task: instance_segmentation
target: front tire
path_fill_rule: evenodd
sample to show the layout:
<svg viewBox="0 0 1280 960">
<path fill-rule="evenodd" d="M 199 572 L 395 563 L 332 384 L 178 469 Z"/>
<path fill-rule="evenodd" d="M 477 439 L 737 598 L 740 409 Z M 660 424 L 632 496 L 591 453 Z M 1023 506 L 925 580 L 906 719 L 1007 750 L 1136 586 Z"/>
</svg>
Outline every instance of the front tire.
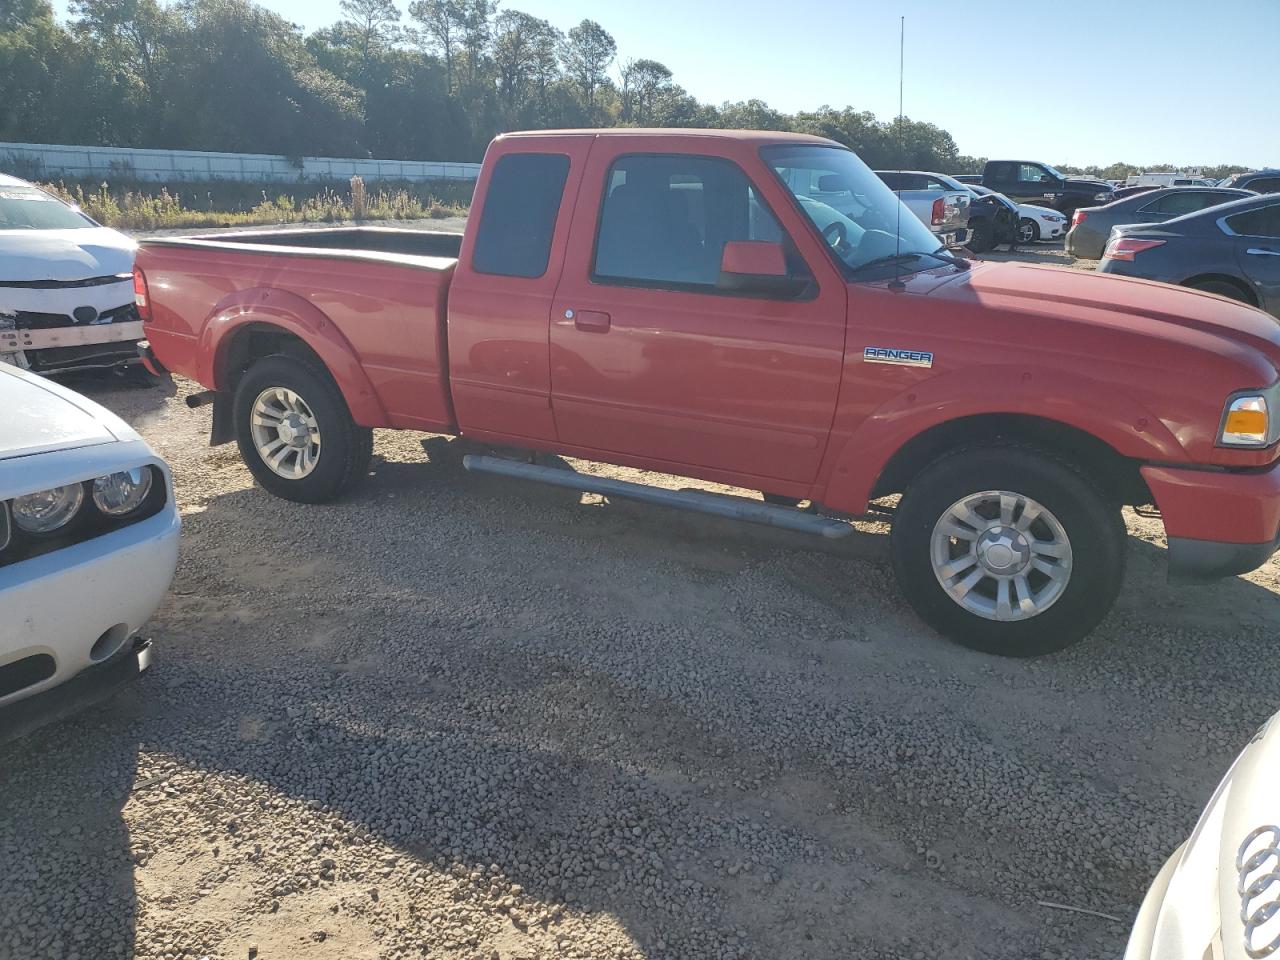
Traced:
<svg viewBox="0 0 1280 960">
<path fill-rule="evenodd" d="M 1018 225 L 1017 232 L 1017 242 L 1021 244 L 1026 244 L 1040 241 L 1040 231 L 1037 223 L 1030 218 L 1021 218 Z"/>
<path fill-rule="evenodd" d="M 1001 656 L 1028 657 L 1060 650 L 1082 639 L 1106 616 L 1118 594 L 1124 571 L 1125 531 L 1120 512 L 1086 476 L 1048 452 L 1013 445 L 963 448 L 940 458 L 921 471 L 902 497 L 892 529 L 892 551 L 896 574 L 907 599 L 922 618 L 941 633 L 966 647 Z"/>
<path fill-rule="evenodd" d="M 237 440 L 242 458 L 260 485 L 272 494 L 295 502 L 318 503 L 335 499 L 366 474 L 372 451 L 372 430 L 355 425 L 339 389 L 323 367 L 296 357 L 279 354 L 260 359 L 249 368 L 235 388 L 234 412 Z"/>
</svg>

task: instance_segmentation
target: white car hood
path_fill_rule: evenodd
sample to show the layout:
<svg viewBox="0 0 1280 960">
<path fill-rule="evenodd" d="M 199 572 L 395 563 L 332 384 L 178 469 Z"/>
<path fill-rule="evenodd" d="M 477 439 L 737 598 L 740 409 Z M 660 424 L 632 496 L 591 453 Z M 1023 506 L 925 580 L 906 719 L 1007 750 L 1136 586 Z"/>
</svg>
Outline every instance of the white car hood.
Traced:
<svg viewBox="0 0 1280 960">
<path fill-rule="evenodd" d="M 0 230 L 0 282 L 53 280 L 58 281 L 77 281 L 132 272 L 137 243 L 117 231 L 102 226 L 59 230 Z"/>
<path fill-rule="evenodd" d="M 47 451 L 73 448 L 138 439 L 137 434 L 123 421 L 97 404 L 58 384 L 40 378 L 7 364 L 0 364 L 0 424 L 0 462 Z"/>
<path fill-rule="evenodd" d="M 1267 947 L 1280 950 L 1280 718 L 1274 717 L 1250 741 L 1225 776 L 1176 861 L 1155 922 L 1149 956 L 1163 960 L 1202 960 L 1206 955 L 1231 960 L 1246 960 L 1267 955 Z"/>
<path fill-rule="evenodd" d="M 1033 214 L 1037 216 L 1053 216 L 1062 217 L 1061 212 L 1053 209 L 1030 204 L 1019 204 L 1019 208 L 1020 212 Z"/>
</svg>

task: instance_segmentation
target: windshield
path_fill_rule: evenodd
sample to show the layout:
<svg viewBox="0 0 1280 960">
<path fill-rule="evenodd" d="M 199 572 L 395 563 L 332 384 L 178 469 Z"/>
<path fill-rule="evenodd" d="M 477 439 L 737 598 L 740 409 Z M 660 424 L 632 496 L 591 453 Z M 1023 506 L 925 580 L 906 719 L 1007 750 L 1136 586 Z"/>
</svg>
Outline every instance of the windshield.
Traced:
<svg viewBox="0 0 1280 960">
<path fill-rule="evenodd" d="M 93 221 L 51 195 L 33 187 L 0 185 L 0 230 L 42 230 L 87 228 L 95 226 Z"/>
<path fill-rule="evenodd" d="M 800 209 L 820 232 L 839 261 L 850 271 L 884 260 L 890 270 L 895 263 L 940 251 L 941 245 L 935 236 L 854 153 L 840 147 L 806 146 L 768 146 L 761 151 L 766 162 L 796 198 Z"/>
<path fill-rule="evenodd" d="M 1049 172 L 1053 176 L 1063 180 L 1068 179 L 1066 174 L 1062 173 L 1048 164 L 1042 164 L 1045 170 Z"/>
</svg>

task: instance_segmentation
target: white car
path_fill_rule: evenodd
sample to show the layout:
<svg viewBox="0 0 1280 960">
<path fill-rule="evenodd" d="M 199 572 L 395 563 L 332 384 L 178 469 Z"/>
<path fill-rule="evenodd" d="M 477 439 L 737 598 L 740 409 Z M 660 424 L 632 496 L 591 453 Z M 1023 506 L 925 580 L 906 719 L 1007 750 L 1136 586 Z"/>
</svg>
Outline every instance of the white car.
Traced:
<svg viewBox="0 0 1280 960">
<path fill-rule="evenodd" d="M 136 243 L 123 233 L 101 226 L 73 206 L 27 182 L 0 173 L 0 361 L 42 374 L 71 369 L 125 367 L 138 364 L 136 342 L 142 338 L 142 325 L 136 309 L 132 273 Z"/>
<path fill-rule="evenodd" d="M 1138 912 L 1124 957 L 1131 960 L 1252 960 L 1280 953 L 1280 718 L 1277 714 L 1257 732 L 1222 779 L 1188 839 L 1173 853 L 1153 882 Z"/>
<path fill-rule="evenodd" d="M 1019 219 L 1019 243 L 1029 243 L 1037 241 L 1057 239 L 1066 235 L 1070 227 L 1069 218 L 1057 210 L 1028 204 L 1017 204 Z"/>
<path fill-rule="evenodd" d="M 146 666 L 149 657 L 146 642 L 134 639 L 167 592 L 176 566 L 180 526 L 168 467 L 126 423 L 100 406 L 62 386 L 11 366 L 0 365 L 0 592 L 0 742 L 20 727 L 38 725 L 44 712 L 56 716 L 66 711 L 67 701 L 108 691 Z"/>
<path fill-rule="evenodd" d="M 1018 244 L 1025 244 L 1043 240 L 1051 240 L 1065 235 L 1070 225 L 1067 217 L 1054 209 L 1027 204 L 1017 204 L 1004 195 L 978 184 L 966 184 L 967 188 L 978 196 L 993 196 L 1007 207 L 1016 212 L 1019 218 L 1018 231 Z"/>
</svg>

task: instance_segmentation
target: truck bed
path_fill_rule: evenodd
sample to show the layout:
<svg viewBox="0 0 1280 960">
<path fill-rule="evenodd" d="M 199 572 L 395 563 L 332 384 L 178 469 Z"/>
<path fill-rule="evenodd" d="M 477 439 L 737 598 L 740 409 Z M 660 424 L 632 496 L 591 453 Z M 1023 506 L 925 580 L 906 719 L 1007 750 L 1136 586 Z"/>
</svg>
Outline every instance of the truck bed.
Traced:
<svg viewBox="0 0 1280 960">
<path fill-rule="evenodd" d="M 445 373 L 445 296 L 463 239 L 459 234 L 376 227 L 261 230 L 141 240 L 137 263 L 147 278 L 152 316 L 147 334 L 161 362 L 173 371 L 220 390 L 228 389 L 235 375 L 236 351 L 245 335 L 289 333 L 310 344 L 344 384 L 344 394 L 356 422 L 364 426 L 435 430 L 449 430 L 453 419 Z"/>
</svg>

